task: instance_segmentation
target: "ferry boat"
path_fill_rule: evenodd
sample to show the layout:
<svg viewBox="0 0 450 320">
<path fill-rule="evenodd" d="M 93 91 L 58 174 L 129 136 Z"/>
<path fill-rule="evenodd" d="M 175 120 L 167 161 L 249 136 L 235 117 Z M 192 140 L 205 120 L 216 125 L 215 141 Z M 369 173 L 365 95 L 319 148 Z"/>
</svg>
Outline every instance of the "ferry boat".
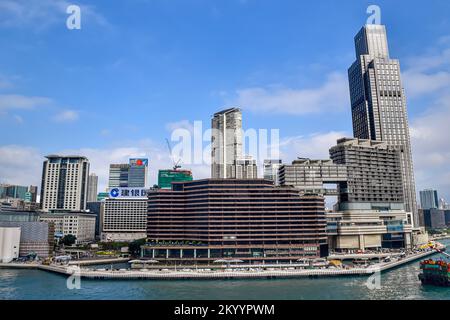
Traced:
<svg viewBox="0 0 450 320">
<path fill-rule="evenodd" d="M 423 285 L 431 285 L 449 287 L 450 285 L 450 263 L 444 262 L 446 261 L 429 259 L 420 263 L 420 268 L 422 272 L 419 277 Z"/>
<path fill-rule="evenodd" d="M 450 287 L 450 263 L 440 260 L 427 259 L 420 263 L 421 274 L 419 274 L 419 278 L 423 285 L 432 285 L 446 287 Z M 444 252 L 445 249 L 442 249 L 437 246 L 434 246 L 434 249 L 438 252 L 450 258 L 450 255 Z"/>
</svg>

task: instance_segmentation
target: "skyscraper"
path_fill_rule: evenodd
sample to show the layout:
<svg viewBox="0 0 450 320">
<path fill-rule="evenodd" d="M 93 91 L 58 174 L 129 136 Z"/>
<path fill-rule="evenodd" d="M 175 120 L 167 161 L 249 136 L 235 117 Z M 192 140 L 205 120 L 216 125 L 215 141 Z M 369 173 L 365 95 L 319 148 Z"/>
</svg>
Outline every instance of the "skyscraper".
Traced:
<svg viewBox="0 0 450 320">
<path fill-rule="evenodd" d="M 235 173 L 237 171 L 232 169 L 238 159 L 242 159 L 242 114 L 240 108 L 230 108 L 214 114 L 212 120 L 211 159 L 211 174 L 212 178 L 236 178 Z"/>
<path fill-rule="evenodd" d="M 272 160 L 264 160 L 264 165 L 263 163 L 264 171 L 264 179 L 273 181 L 275 185 L 279 185 L 279 168 L 280 168 L 282 164 L 282 160 L 278 159 L 274 160 L 270 159 Z"/>
<path fill-rule="evenodd" d="M 148 159 L 140 158 L 134 158 L 129 160 L 129 165 L 128 183 L 128 187 L 144 188 L 147 186 L 148 164 Z"/>
<path fill-rule="evenodd" d="M 98 181 L 98 177 L 95 173 L 91 173 L 89 176 L 88 189 L 88 198 L 87 202 L 96 202 L 97 200 L 97 193 Z"/>
<path fill-rule="evenodd" d="M 420 198 L 421 208 L 424 209 L 438 209 L 439 207 L 439 200 L 437 190 L 427 189 L 426 190 L 420 191 Z"/>
<path fill-rule="evenodd" d="M 128 182 L 129 164 L 110 164 L 109 176 L 109 180 L 108 187 L 111 188 L 124 187 L 128 187 Z"/>
<path fill-rule="evenodd" d="M 36 198 L 37 188 L 36 186 L 29 186 L 31 187 L 23 186 L 6 184 L 2 184 L 1 186 L 0 184 L 0 199 L 5 198 L 12 198 L 16 199 L 29 200 L 33 202 L 36 202 Z"/>
<path fill-rule="evenodd" d="M 407 113 L 406 100 L 401 78 L 399 60 L 390 59 L 385 26 L 381 25 L 365 25 L 355 37 L 356 60 L 348 71 L 354 136 L 357 138 L 383 141 L 390 145 L 398 147 L 400 152 L 405 205 L 406 211 L 413 213 L 415 227 L 418 225 L 418 216 L 411 148 Z"/>
<path fill-rule="evenodd" d="M 130 159 L 128 164 L 111 164 L 109 174 L 109 182 L 108 184 L 109 188 L 128 187 L 145 188 L 147 183 L 148 163 L 148 159 Z"/>
<path fill-rule="evenodd" d="M 55 209 L 69 210 L 78 211 L 86 209 L 88 187 L 89 167 L 89 162 L 87 158 L 82 156 L 69 156 L 49 155 L 43 164 L 43 168 L 41 190 L 41 197 L 40 201 L 42 210 L 47 211 Z"/>
</svg>

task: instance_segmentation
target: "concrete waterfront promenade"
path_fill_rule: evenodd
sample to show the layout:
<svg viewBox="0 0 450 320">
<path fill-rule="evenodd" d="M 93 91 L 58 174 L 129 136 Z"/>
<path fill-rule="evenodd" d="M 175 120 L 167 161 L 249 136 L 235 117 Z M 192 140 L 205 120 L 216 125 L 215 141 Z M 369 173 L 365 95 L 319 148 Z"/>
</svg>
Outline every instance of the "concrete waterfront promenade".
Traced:
<svg viewBox="0 0 450 320">
<path fill-rule="evenodd" d="M 436 253 L 435 251 L 428 251 L 409 256 L 394 262 L 381 263 L 364 268 L 361 267 L 348 269 L 310 269 L 276 270 L 233 271 L 226 270 L 222 271 L 206 270 L 205 269 L 185 271 L 163 270 L 95 270 L 70 266 L 49 265 L 35 264 L 31 263 L 27 264 L 14 263 L 0 264 L 0 268 L 20 268 L 37 269 L 56 273 L 67 276 L 74 274 L 86 279 L 110 279 L 135 280 L 139 279 L 144 280 L 166 280 L 189 279 L 264 279 L 287 278 L 316 277 L 362 276 L 366 276 L 398 267 L 404 264 L 418 260 Z"/>
<path fill-rule="evenodd" d="M 127 262 L 131 259 L 127 258 L 105 258 L 103 259 L 97 259 L 91 260 L 93 259 L 85 260 L 73 260 L 68 262 L 69 265 L 80 265 L 78 266 L 85 265 L 92 265 L 107 264 L 122 263 Z"/>
</svg>

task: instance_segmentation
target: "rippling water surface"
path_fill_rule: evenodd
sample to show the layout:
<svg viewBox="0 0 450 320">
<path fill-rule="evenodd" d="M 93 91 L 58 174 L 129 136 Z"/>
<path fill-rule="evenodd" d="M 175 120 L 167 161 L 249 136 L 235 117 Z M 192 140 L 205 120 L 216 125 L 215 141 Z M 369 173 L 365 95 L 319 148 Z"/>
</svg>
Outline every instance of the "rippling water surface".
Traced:
<svg viewBox="0 0 450 320">
<path fill-rule="evenodd" d="M 450 300 L 450 288 L 443 288 L 427 286 L 423 287 L 418 279 L 419 269 L 419 261 L 381 274 L 381 289 L 370 290 L 366 285 L 367 277 L 352 277 L 284 280 L 234 280 L 212 281 L 199 280 L 159 281 L 148 280 L 144 281 L 110 280 L 81 280 L 81 289 L 68 290 L 66 286 L 66 277 L 38 270 L 28 270 L 0 269 L 0 299 L 140 299 L 190 299 L 194 300 L 209 299 L 278 299 L 282 300 L 295 299 L 403 299 L 438 299 Z M 450 240 L 443 243 L 450 244 Z"/>
</svg>

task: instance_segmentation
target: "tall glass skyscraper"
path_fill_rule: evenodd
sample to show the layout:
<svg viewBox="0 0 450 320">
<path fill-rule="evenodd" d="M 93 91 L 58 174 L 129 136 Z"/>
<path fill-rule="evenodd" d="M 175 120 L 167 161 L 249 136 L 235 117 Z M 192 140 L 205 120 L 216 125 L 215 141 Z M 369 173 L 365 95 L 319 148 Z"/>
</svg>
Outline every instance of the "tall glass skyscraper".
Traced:
<svg viewBox="0 0 450 320">
<path fill-rule="evenodd" d="M 437 190 L 427 189 L 426 190 L 420 191 L 420 196 L 421 208 L 426 210 L 429 209 L 438 209 L 439 207 L 439 200 Z"/>
<path fill-rule="evenodd" d="M 110 166 L 108 187 L 111 188 L 123 187 L 144 188 L 147 186 L 148 164 L 148 159 L 140 158 L 134 158 L 130 159 L 128 164 L 111 164 Z"/>
<path fill-rule="evenodd" d="M 405 201 L 405 211 L 413 213 L 414 225 L 418 226 L 419 222 L 417 206 L 414 176 L 409 129 L 407 114 L 406 99 L 401 79 L 400 66 L 398 59 L 390 59 L 385 26 L 381 25 L 365 25 L 355 37 L 356 60 L 348 70 L 354 136 L 357 138 L 383 141 L 392 146 L 396 146 L 400 149 Z"/>
</svg>

